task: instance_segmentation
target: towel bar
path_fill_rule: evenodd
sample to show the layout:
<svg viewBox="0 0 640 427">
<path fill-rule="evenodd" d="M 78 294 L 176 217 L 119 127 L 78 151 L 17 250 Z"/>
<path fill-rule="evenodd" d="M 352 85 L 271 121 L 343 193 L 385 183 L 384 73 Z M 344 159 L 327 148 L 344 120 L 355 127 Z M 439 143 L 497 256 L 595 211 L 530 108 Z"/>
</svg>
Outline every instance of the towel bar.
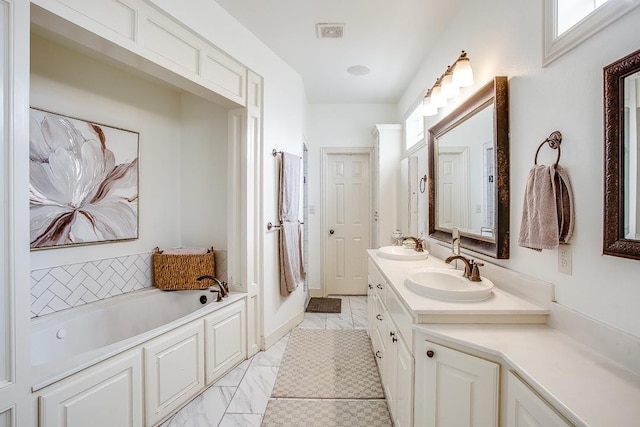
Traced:
<svg viewBox="0 0 640 427">
<path fill-rule="evenodd" d="M 282 228 L 282 225 L 280 224 L 276 225 L 271 222 L 268 222 L 267 226 L 267 230 L 270 231 L 274 229 L 278 230 L 278 229 Z M 299 222 L 300 225 L 302 225 L 305 223 L 303 222 Z"/>
</svg>

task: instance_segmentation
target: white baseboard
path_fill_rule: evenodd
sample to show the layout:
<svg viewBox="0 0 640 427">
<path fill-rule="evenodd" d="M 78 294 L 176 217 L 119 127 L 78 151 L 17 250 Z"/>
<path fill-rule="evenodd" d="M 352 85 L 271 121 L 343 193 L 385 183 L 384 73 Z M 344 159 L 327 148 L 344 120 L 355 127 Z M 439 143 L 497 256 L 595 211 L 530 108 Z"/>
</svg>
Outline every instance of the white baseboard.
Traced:
<svg viewBox="0 0 640 427">
<path fill-rule="evenodd" d="M 323 297 L 325 296 L 322 290 L 320 289 L 309 289 L 309 293 L 311 297 Z"/>
<path fill-rule="evenodd" d="M 301 311 L 280 327 L 268 335 L 267 334 L 263 339 L 262 347 L 265 351 L 277 342 L 294 328 L 298 325 L 304 321 L 304 311 Z"/>
</svg>

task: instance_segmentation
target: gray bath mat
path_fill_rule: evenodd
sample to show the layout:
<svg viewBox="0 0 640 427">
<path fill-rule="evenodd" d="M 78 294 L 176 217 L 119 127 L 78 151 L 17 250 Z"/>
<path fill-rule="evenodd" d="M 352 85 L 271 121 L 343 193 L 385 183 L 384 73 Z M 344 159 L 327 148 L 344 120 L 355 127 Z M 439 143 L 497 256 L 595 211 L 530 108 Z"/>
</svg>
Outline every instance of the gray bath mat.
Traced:
<svg viewBox="0 0 640 427">
<path fill-rule="evenodd" d="M 384 395 L 373 353 L 365 330 L 340 330 L 294 329 L 291 333 L 277 376 L 275 385 L 271 397 L 367 399 L 383 399 Z"/>
<path fill-rule="evenodd" d="M 326 298 L 312 297 L 305 311 L 307 312 L 320 313 L 341 313 L 341 306 L 342 300 L 338 298 Z"/>
<path fill-rule="evenodd" d="M 391 427 L 392 425 L 385 400 L 309 400 L 287 399 L 271 399 L 268 403 L 261 427 L 324 427 L 328 426 L 337 427 Z"/>
</svg>

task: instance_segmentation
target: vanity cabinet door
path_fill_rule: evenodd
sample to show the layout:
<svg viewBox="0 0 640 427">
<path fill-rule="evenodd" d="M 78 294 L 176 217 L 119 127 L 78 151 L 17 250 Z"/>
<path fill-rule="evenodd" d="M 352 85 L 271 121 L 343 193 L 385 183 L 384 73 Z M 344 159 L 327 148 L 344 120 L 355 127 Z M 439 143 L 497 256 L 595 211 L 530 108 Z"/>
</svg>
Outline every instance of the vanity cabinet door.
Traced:
<svg viewBox="0 0 640 427">
<path fill-rule="evenodd" d="M 389 318 L 388 323 L 389 327 L 388 340 L 385 353 L 386 357 L 385 376 L 383 379 L 385 394 L 395 427 L 412 427 L 413 410 L 414 366 L 413 357 L 404 342 L 394 323 Z"/>
<path fill-rule="evenodd" d="M 154 425 L 183 405 L 204 388 L 204 324 L 200 320 L 177 329 L 153 340 L 144 346 L 146 421 L 147 425 Z"/>
<path fill-rule="evenodd" d="M 105 361 L 94 367 L 82 371 L 44 389 L 39 396 L 39 427 L 111 427 L 115 426 L 136 427 L 143 426 L 142 374 L 142 363 L 140 350 L 134 350 Z"/>
<path fill-rule="evenodd" d="M 206 317 L 204 321 L 205 325 L 205 351 L 206 385 L 211 384 L 239 362 L 243 361 L 246 357 L 245 300 L 237 302 Z"/>
<path fill-rule="evenodd" d="M 422 383 L 419 387 L 424 390 L 421 397 L 422 401 L 416 403 L 422 411 L 421 417 L 425 420 L 425 426 L 431 427 L 466 426 L 481 426 L 486 427 L 498 425 L 498 405 L 499 365 L 495 363 L 426 341 L 425 342 L 420 363 L 424 363 Z"/>
<path fill-rule="evenodd" d="M 508 378 L 507 405 L 507 427 L 567 427 L 571 425 L 549 405 L 543 400 L 515 375 L 509 371 Z"/>
<path fill-rule="evenodd" d="M 396 361 L 396 384 L 395 413 L 393 417 L 395 427 L 408 427 L 412 426 L 413 418 L 414 360 L 412 355 L 402 339 L 400 339 L 395 343 L 397 354 Z"/>
</svg>

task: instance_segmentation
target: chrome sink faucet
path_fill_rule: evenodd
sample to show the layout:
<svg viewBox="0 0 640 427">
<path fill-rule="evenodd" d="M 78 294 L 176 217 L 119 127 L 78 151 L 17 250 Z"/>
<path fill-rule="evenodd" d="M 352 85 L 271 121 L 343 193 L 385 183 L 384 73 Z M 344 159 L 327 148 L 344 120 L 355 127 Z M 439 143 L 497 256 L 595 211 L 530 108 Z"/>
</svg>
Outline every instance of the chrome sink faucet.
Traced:
<svg viewBox="0 0 640 427">
<path fill-rule="evenodd" d="M 460 259 L 465 265 L 463 276 L 473 282 L 479 282 L 482 280 L 479 271 L 479 267 L 485 265 L 482 263 L 478 263 L 471 259 L 470 260 L 465 257 L 461 255 L 453 255 L 445 259 L 445 263 L 449 263 L 454 260 Z"/>
</svg>

